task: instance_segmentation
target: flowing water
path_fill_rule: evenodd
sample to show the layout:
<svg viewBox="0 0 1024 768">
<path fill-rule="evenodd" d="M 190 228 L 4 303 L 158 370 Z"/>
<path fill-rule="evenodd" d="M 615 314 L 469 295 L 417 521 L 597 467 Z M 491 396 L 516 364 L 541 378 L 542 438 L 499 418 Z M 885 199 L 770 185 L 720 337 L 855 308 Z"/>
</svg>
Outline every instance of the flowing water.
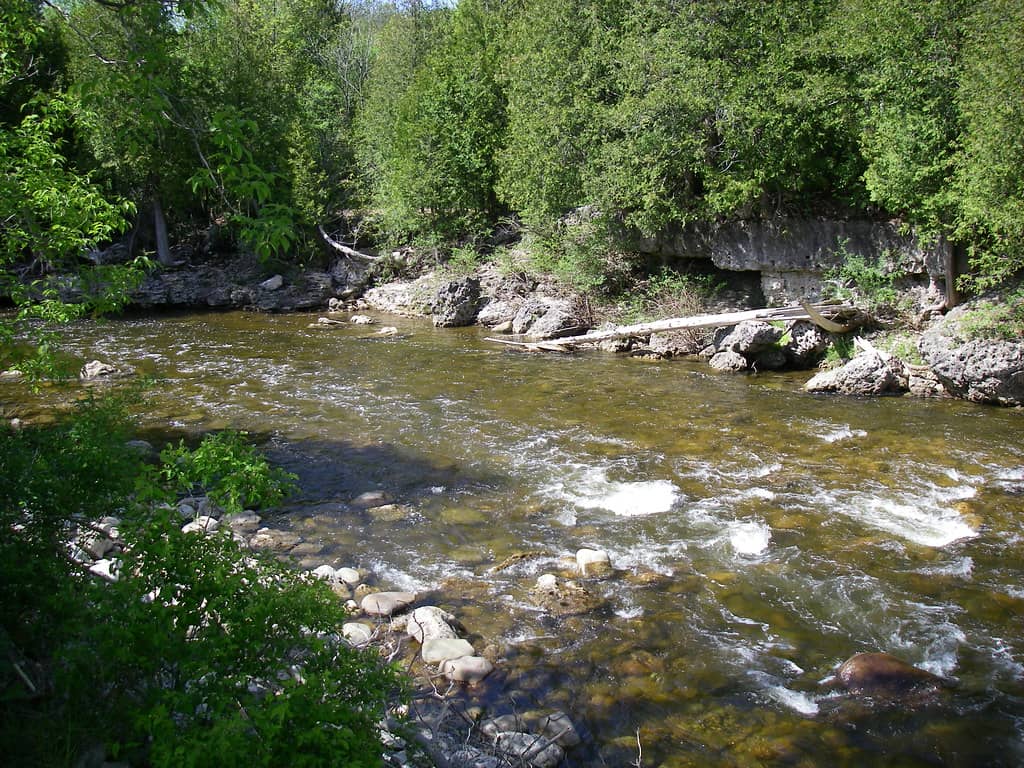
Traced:
<svg viewBox="0 0 1024 768">
<path fill-rule="evenodd" d="M 1024 413 L 959 403 L 893 399 L 861 400 L 810 396 L 799 391 L 807 375 L 717 376 L 699 362 L 645 362 L 598 354 L 527 355 L 484 342 L 478 329 L 436 331 L 421 319 L 381 318 L 400 329 L 398 337 L 375 337 L 373 328 L 307 329 L 312 317 L 227 313 L 122 320 L 77 326 L 68 338 L 78 357 L 123 363 L 162 380 L 147 420 L 191 432 L 232 426 L 264 437 L 271 457 L 299 475 L 302 487 L 277 524 L 303 535 L 307 561 L 357 565 L 373 571 L 383 586 L 424 592 L 459 616 L 477 647 L 496 644 L 502 657 L 489 688 L 495 706 L 564 708 L 579 723 L 588 743 L 569 755 L 572 765 L 628 765 L 637 760 L 640 741 L 643 766 L 967 766 L 1024 764 Z M 888 651 L 955 684 L 932 699 L 893 703 L 852 701 L 822 683 L 838 663 L 859 651 Z M 607 550 L 617 571 L 611 577 L 580 581 L 603 603 L 582 615 L 551 616 L 531 602 L 528 590 L 545 571 L 571 576 L 565 559 L 582 546 Z M 377 517 L 348 506 L 355 495 L 386 489 L 404 513 Z M 544 553 L 496 573 L 493 566 L 522 551 Z"/>
</svg>

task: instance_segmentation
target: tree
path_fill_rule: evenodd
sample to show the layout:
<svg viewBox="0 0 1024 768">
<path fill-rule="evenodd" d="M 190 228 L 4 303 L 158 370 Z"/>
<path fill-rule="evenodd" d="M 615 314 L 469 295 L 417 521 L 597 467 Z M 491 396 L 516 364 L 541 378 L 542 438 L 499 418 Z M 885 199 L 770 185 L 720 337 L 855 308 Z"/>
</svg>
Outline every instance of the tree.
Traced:
<svg viewBox="0 0 1024 768">
<path fill-rule="evenodd" d="M 957 156 L 955 186 L 961 208 L 957 238 L 970 244 L 977 287 L 986 288 L 998 284 L 1024 269 L 1024 5 L 1008 0 L 987 0 L 973 6 L 964 43 L 963 70 L 956 95 L 964 126 L 960 152 Z"/>
</svg>

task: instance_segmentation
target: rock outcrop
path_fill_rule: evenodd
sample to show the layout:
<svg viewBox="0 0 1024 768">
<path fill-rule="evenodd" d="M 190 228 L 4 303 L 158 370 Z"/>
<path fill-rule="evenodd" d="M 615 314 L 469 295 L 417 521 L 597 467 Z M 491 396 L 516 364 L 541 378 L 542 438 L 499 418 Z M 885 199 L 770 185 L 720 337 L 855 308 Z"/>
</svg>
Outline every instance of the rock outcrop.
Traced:
<svg viewBox="0 0 1024 768">
<path fill-rule="evenodd" d="M 805 390 L 810 392 L 829 393 L 862 396 L 873 396 L 891 394 L 902 394 L 908 391 L 909 385 L 907 370 L 901 361 L 878 351 L 866 351 L 858 355 L 841 367 L 820 372 L 805 384 Z"/>
<path fill-rule="evenodd" d="M 973 402 L 1012 406 L 1024 406 L 1024 338 L 1013 341 L 998 339 L 970 339 L 963 326 L 970 314 L 983 308 L 984 299 L 957 307 L 922 335 L 919 345 L 919 350 L 942 385 L 953 395 Z"/>
</svg>

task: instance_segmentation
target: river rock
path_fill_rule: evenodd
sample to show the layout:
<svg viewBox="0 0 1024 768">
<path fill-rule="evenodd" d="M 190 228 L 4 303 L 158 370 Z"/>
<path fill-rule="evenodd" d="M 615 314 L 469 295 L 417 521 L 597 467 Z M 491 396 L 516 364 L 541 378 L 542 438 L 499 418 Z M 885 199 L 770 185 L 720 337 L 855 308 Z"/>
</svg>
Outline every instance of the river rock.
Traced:
<svg viewBox="0 0 1024 768">
<path fill-rule="evenodd" d="M 409 607 L 416 600 L 416 594 L 407 592 L 376 592 L 363 597 L 360 606 L 363 611 L 369 615 L 376 616 L 388 617 Z"/>
<path fill-rule="evenodd" d="M 284 284 L 284 280 L 283 276 L 279 274 L 277 274 L 258 284 L 259 289 L 266 291 L 276 291 L 282 288 Z"/>
<path fill-rule="evenodd" d="M 289 551 L 302 540 L 299 536 L 290 532 L 267 528 L 260 528 L 248 541 L 249 547 L 255 550 L 267 551 L 281 553 Z"/>
<path fill-rule="evenodd" d="M 351 316 L 349 319 L 349 323 L 356 325 L 371 325 L 376 322 L 373 318 L 367 315 L 356 314 Z"/>
<path fill-rule="evenodd" d="M 473 645 L 464 639 L 454 638 L 431 638 L 423 641 L 421 648 L 421 656 L 426 663 L 439 664 L 449 660 L 474 655 Z"/>
<path fill-rule="evenodd" d="M 97 360 L 93 360 L 85 364 L 81 369 L 79 375 L 79 379 L 85 381 L 93 381 L 101 379 L 106 379 L 122 377 L 130 374 L 130 370 L 119 368 L 113 365 Z"/>
<path fill-rule="evenodd" d="M 716 334 L 715 341 L 715 347 L 719 352 L 732 351 L 749 357 L 777 344 L 783 335 L 784 330 L 760 320 L 749 320 L 740 323 L 722 334 Z"/>
<path fill-rule="evenodd" d="M 560 616 L 578 615 L 592 611 L 601 605 L 603 601 L 600 597 L 596 596 L 580 585 L 568 580 L 560 580 L 552 574 L 545 574 L 538 578 L 535 587 L 530 591 L 530 595 L 534 602 L 549 613 Z"/>
<path fill-rule="evenodd" d="M 458 658 L 445 660 L 441 666 L 441 671 L 449 681 L 473 684 L 481 682 L 493 671 L 494 667 L 490 661 L 483 657 L 466 655 Z"/>
<path fill-rule="evenodd" d="M 984 311 L 986 303 L 991 303 L 993 299 L 983 299 L 955 308 L 923 334 L 919 343 L 919 350 L 945 388 L 953 395 L 973 402 L 1012 406 L 1024 406 L 1024 338 L 1012 341 L 999 339 L 969 339 L 962 329 L 962 324 L 971 312 Z"/>
<path fill-rule="evenodd" d="M 472 325 L 476 318 L 480 302 L 480 281 L 472 276 L 459 279 L 446 281 L 440 284 L 434 296 L 432 322 L 435 327 L 460 327 Z"/>
<path fill-rule="evenodd" d="M 562 336 L 585 332 L 588 326 L 580 317 L 569 300 L 538 295 L 526 299 L 520 307 L 513 321 L 512 333 L 525 334 L 530 338 L 538 340 L 556 338 Z"/>
<path fill-rule="evenodd" d="M 867 396 L 906 393 L 908 386 L 906 368 L 898 359 L 876 352 L 863 352 L 841 367 L 819 373 L 804 385 L 805 391 Z"/>
<path fill-rule="evenodd" d="M 552 743 L 545 737 L 523 732 L 502 732 L 497 735 L 495 739 L 496 746 L 499 750 L 520 763 L 525 763 L 536 768 L 556 768 L 565 757 L 564 750 L 556 744 Z"/>
<path fill-rule="evenodd" d="M 589 573 L 604 573 L 611 570 L 611 562 L 608 553 L 602 550 L 597 550 L 586 548 L 581 548 L 576 553 L 575 560 L 580 572 L 584 574 Z"/>
<path fill-rule="evenodd" d="M 945 682 L 939 677 L 887 653 L 859 653 L 847 660 L 836 670 L 835 678 L 838 683 L 852 693 L 860 695 L 878 696 L 890 698 L 908 694 L 939 691 Z"/>
<path fill-rule="evenodd" d="M 406 627 L 406 633 L 412 638 L 424 642 L 431 639 L 452 639 L 457 638 L 457 634 L 449 622 L 455 621 L 455 616 L 435 606 L 421 606 L 412 611 Z"/>
<path fill-rule="evenodd" d="M 788 326 L 788 332 L 790 339 L 783 348 L 790 368 L 801 370 L 811 368 L 819 362 L 826 352 L 831 342 L 829 335 L 820 328 L 809 321 L 803 320 L 792 321 Z"/>
<path fill-rule="evenodd" d="M 233 531 L 244 533 L 251 533 L 256 531 L 259 527 L 262 518 L 252 510 L 245 510 L 241 512 L 228 514 L 221 517 L 221 523 L 227 526 Z"/>
<path fill-rule="evenodd" d="M 709 366 L 715 370 L 726 372 L 739 372 L 747 370 L 749 366 L 747 359 L 740 353 L 730 350 L 718 352 L 711 357 L 709 361 Z"/>
<path fill-rule="evenodd" d="M 750 368 L 756 371 L 780 370 L 787 367 L 788 359 L 783 348 L 775 347 L 768 347 L 753 355 L 750 361 Z"/>
<path fill-rule="evenodd" d="M 115 582 L 119 580 L 118 571 L 121 564 L 117 560 L 104 558 L 96 561 L 87 567 L 89 572 L 110 582 Z"/>
<path fill-rule="evenodd" d="M 698 354 L 707 344 L 707 333 L 693 330 L 679 330 L 652 334 L 649 341 L 648 348 L 653 352 L 664 357 L 678 357 Z"/>
<path fill-rule="evenodd" d="M 114 548 L 115 542 L 110 538 L 95 531 L 89 530 L 78 537 L 78 545 L 94 560 L 102 559 Z"/>
<path fill-rule="evenodd" d="M 201 533 L 203 534 L 216 532 L 219 528 L 219 522 L 213 517 L 206 515 L 200 515 L 190 522 L 185 524 L 181 529 L 183 533 Z"/>
<path fill-rule="evenodd" d="M 322 580 L 329 582 L 336 582 L 338 578 L 336 570 L 331 565 L 324 564 L 315 568 L 311 571 L 312 575 Z"/>
<path fill-rule="evenodd" d="M 525 731 L 526 727 L 525 720 L 517 714 L 509 713 L 490 718 L 480 723 L 480 730 L 482 734 L 492 739 L 496 738 L 498 734 L 504 732 Z"/>
<path fill-rule="evenodd" d="M 351 506 L 360 509 L 368 509 L 372 507 L 379 506 L 389 503 L 391 499 L 390 495 L 385 491 L 368 491 L 361 494 L 350 502 Z"/>
<path fill-rule="evenodd" d="M 334 570 L 339 580 L 351 587 L 355 587 L 359 585 L 365 575 L 360 571 L 354 568 L 348 567 L 341 567 Z"/>
<path fill-rule="evenodd" d="M 374 629 L 368 625 L 360 622 L 347 622 L 342 625 L 342 635 L 351 645 L 360 646 L 370 642 L 373 637 Z"/>
<path fill-rule="evenodd" d="M 553 742 L 566 749 L 579 745 L 582 740 L 571 719 L 565 712 L 556 711 L 540 718 L 535 728 L 543 735 Z"/>
<path fill-rule="evenodd" d="M 386 504 L 367 508 L 366 513 L 378 522 L 398 522 L 406 519 L 409 515 L 409 508 L 396 504 Z"/>
</svg>

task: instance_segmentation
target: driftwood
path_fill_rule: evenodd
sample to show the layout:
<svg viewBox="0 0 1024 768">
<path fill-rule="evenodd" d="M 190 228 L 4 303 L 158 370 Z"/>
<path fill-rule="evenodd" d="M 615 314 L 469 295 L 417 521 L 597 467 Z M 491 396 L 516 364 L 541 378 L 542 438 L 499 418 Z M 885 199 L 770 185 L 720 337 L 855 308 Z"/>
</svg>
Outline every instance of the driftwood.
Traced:
<svg viewBox="0 0 1024 768">
<path fill-rule="evenodd" d="M 325 244 L 335 251 L 347 257 L 368 262 L 377 261 L 381 256 L 375 256 L 358 251 L 335 240 L 328 235 L 322 225 L 318 225 L 317 230 Z"/>
<path fill-rule="evenodd" d="M 488 341 L 515 346 L 531 351 L 567 351 L 576 346 L 632 337 L 645 336 L 655 333 L 688 329 L 703 329 L 730 326 L 749 320 L 778 321 L 807 320 L 832 333 L 846 333 L 853 327 L 835 322 L 834 318 L 857 314 L 855 307 L 838 303 L 822 303 L 814 305 L 805 304 L 778 308 L 768 308 L 680 318 L 673 318 L 645 323 L 618 327 L 601 331 L 592 331 L 585 334 L 533 342 L 522 342 L 496 338 L 487 338 Z"/>
</svg>

